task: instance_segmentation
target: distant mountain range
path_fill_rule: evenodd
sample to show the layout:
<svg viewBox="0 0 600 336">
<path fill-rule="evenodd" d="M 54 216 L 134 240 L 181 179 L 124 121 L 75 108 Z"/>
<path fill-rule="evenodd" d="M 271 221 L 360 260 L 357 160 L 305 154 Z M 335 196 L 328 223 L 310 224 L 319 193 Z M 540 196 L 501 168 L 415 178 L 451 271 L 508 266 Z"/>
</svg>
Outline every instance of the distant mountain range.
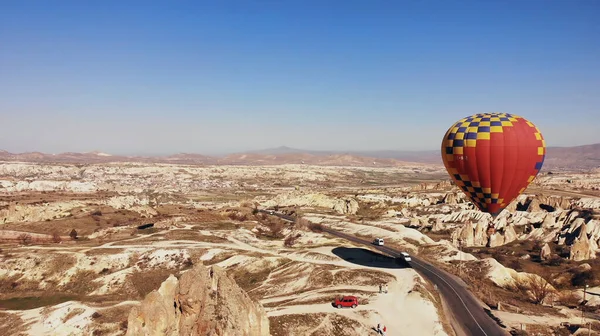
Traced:
<svg viewBox="0 0 600 336">
<path fill-rule="evenodd" d="M 548 147 L 544 165 L 545 166 L 551 169 L 559 168 L 570 169 L 589 169 L 600 168 L 600 143 L 594 144 L 570 147 Z"/>
<path fill-rule="evenodd" d="M 298 149 L 282 146 L 282 147 L 237 153 L 221 156 L 211 156 L 189 153 L 182 153 L 166 156 L 126 156 L 112 155 L 100 152 L 48 154 L 37 152 L 20 153 L 16 154 L 0 150 L 0 161 L 44 162 L 67 163 L 139 162 L 154 163 L 169 163 L 199 165 L 259 165 L 300 164 L 342 166 L 404 166 L 416 163 L 442 165 L 440 150 L 420 151 L 322 151 Z M 586 170 L 600 167 L 600 143 L 573 147 L 548 147 L 543 170 L 556 169 Z"/>
<path fill-rule="evenodd" d="M 0 150 L 0 161 L 36 162 L 43 163 L 77 163 L 81 164 L 90 163 L 125 162 L 160 163 L 199 165 L 269 165 L 292 164 L 302 164 L 330 166 L 379 166 L 384 167 L 405 166 L 412 163 L 392 158 L 380 157 L 371 157 L 345 153 L 305 151 L 293 149 L 285 150 L 279 149 L 230 154 L 223 156 L 209 156 L 191 153 L 182 153 L 166 156 L 129 156 L 111 155 L 99 152 L 48 154 L 37 152 L 20 153 L 16 154 Z M 416 162 L 412 164 L 421 165 L 425 162 Z"/>
<path fill-rule="evenodd" d="M 375 158 L 395 159 L 402 161 L 425 163 L 441 163 L 440 152 L 439 150 L 420 151 L 402 151 L 390 150 L 368 151 L 329 151 L 307 150 L 297 149 L 284 146 L 276 148 L 245 152 L 248 153 L 271 155 L 294 154 L 309 154 L 317 156 L 337 155 L 341 154 L 364 157 Z"/>
</svg>

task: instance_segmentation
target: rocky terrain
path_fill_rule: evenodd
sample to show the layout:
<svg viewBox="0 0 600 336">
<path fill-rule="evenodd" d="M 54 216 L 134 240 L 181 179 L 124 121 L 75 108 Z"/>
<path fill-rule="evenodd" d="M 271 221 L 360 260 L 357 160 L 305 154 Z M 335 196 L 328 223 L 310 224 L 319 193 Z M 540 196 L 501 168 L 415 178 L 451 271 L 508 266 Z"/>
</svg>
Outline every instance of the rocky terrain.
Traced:
<svg viewBox="0 0 600 336">
<path fill-rule="evenodd" d="M 463 278 L 507 330 L 525 325 L 531 330 L 562 329 L 561 322 L 580 323 L 583 283 L 590 286 L 584 306 L 590 322 L 600 305 L 594 293 L 600 294 L 600 259 L 596 258 L 600 243 L 600 199 L 596 195 L 600 172 L 541 174 L 526 192 L 495 219 L 475 210 L 462 193 L 449 183 L 441 167 L 413 165 L 393 167 L 335 167 L 306 165 L 248 166 L 206 166 L 142 163 L 54 164 L 7 162 L 0 164 L 0 310 L 0 334 L 9 330 L 16 335 L 61 335 L 82 334 L 107 335 L 157 334 L 186 335 L 210 330 L 216 335 L 244 334 L 253 335 L 365 335 L 379 322 L 394 331 L 411 330 L 411 335 L 453 335 L 437 291 L 413 268 L 400 267 L 376 252 L 316 231 L 311 224 L 320 224 L 364 238 L 382 237 L 387 244 L 414 253 Z M 330 303 L 339 295 L 358 295 L 361 304 L 355 309 L 335 309 Z M 276 210 L 296 216 L 294 224 L 257 212 L 255 208 Z M 389 294 L 378 293 L 379 283 L 389 284 Z"/>
<path fill-rule="evenodd" d="M 246 335 L 269 336 L 269 322 L 262 306 L 255 303 L 236 283 L 234 279 L 218 266 L 205 267 L 199 264 L 181 276 L 180 281 L 172 274 L 163 282 L 158 290 L 154 290 L 146 296 L 139 307 L 134 307 L 129 314 L 127 334 L 132 336 L 139 335 Z"/>
<path fill-rule="evenodd" d="M 0 221 L 1 261 L 0 330 L 23 335 L 67 335 L 80 333 L 97 335 L 152 334 L 187 334 L 191 330 L 212 330 L 217 335 L 232 335 L 234 329 L 253 331 L 248 335 L 341 335 L 352 324 L 351 334 L 364 334 L 379 322 L 397 330 L 413 327 L 423 329 L 423 335 L 446 335 L 439 297 L 432 293 L 421 276 L 409 268 L 389 268 L 393 263 L 371 251 L 312 231 L 301 221 L 291 224 L 252 211 L 254 207 L 285 206 L 299 210 L 320 209 L 348 215 L 359 212 L 357 199 L 329 193 L 327 187 L 367 184 L 403 184 L 407 190 L 425 188 L 440 170 L 429 171 L 428 167 L 382 168 L 353 168 L 301 166 L 230 167 L 212 166 L 206 167 L 153 164 L 61 164 L 5 163 L 0 166 Z M 361 304 L 356 310 L 338 310 L 330 305 L 336 296 L 353 294 L 359 296 Z M 390 285 L 388 295 L 378 294 L 377 287 L 382 281 Z M 394 317 L 399 312 L 412 318 L 399 323 Z M 156 323 L 156 316 L 165 317 L 167 324 Z M 213 270 L 213 278 L 207 278 L 208 269 Z M 223 305 L 226 296 L 232 305 Z"/>
</svg>

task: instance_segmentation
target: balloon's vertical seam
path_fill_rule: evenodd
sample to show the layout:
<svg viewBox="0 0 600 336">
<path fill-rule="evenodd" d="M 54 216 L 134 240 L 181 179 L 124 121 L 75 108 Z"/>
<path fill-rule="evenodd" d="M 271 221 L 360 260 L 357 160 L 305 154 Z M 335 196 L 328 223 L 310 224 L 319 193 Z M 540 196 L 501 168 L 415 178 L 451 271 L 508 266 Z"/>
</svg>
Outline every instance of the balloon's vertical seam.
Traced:
<svg viewBox="0 0 600 336">
<path fill-rule="evenodd" d="M 509 201 L 510 197 L 514 194 L 514 188 L 518 187 L 519 175 L 519 158 L 521 154 L 519 148 L 518 144 L 519 134 L 517 128 L 513 127 L 515 126 L 511 122 L 511 126 L 507 126 L 507 133 L 511 135 L 511 147 L 512 145 L 511 151 L 516 154 L 511 158 L 514 160 L 513 167 L 514 167 L 512 177 L 509 182 L 505 191 L 504 197 L 508 199 L 505 202 L 508 207 L 516 198 Z M 512 127 L 509 131 L 508 127 Z"/>
</svg>

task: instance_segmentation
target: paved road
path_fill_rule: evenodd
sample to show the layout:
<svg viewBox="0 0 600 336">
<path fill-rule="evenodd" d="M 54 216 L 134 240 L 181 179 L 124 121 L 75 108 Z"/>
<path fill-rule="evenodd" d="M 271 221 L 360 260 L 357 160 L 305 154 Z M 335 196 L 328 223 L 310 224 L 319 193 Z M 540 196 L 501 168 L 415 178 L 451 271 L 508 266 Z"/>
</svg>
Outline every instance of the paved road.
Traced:
<svg viewBox="0 0 600 336">
<path fill-rule="evenodd" d="M 412 261 L 408 263 L 414 269 L 420 273 L 436 286 L 443 297 L 455 323 L 454 326 L 460 328 L 462 332 L 456 330 L 459 335 L 463 334 L 476 336 L 505 336 L 510 334 L 499 327 L 497 323 L 486 313 L 484 309 L 471 293 L 451 275 L 443 270 L 439 269 L 417 257 L 411 255 Z M 384 246 L 375 246 L 370 242 L 326 227 L 322 227 L 325 232 L 335 236 L 341 238 L 357 243 L 371 246 L 386 254 L 396 258 L 403 258 L 400 251 Z M 290 221 L 294 221 L 294 217 L 288 216 L 274 212 L 266 211 L 260 211 L 271 214 Z"/>
<path fill-rule="evenodd" d="M 439 269 L 417 257 L 411 256 L 412 261 L 409 263 L 411 267 L 420 273 L 436 286 L 439 291 L 444 298 L 448 308 L 459 327 L 465 335 L 503 336 L 508 335 L 485 311 L 484 309 L 468 290 L 457 282 L 451 274 Z M 372 246 L 382 252 L 393 257 L 399 258 L 403 258 L 400 251 L 384 246 L 373 246 L 371 242 L 327 228 L 322 229 L 332 235 L 358 243 Z"/>
</svg>

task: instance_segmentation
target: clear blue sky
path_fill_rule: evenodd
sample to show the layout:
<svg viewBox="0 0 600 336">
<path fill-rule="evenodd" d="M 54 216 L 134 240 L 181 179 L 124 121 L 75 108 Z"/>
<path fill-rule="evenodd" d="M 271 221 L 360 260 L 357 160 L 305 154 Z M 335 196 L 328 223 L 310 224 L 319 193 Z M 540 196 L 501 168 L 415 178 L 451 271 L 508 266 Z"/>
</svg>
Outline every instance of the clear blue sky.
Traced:
<svg viewBox="0 0 600 336">
<path fill-rule="evenodd" d="M 455 120 L 478 112 L 501 111 L 525 116 L 539 127 L 550 145 L 575 145 L 600 142 L 600 0 L 424 1 L 306 1 L 132 1 L 2 0 L 0 10 L 0 149 L 18 152 L 36 150 L 50 152 L 102 150 L 111 153 L 166 153 L 181 152 L 214 153 L 281 146 L 336 150 L 402 149 L 407 150 L 438 149 L 444 132 Z"/>
</svg>

